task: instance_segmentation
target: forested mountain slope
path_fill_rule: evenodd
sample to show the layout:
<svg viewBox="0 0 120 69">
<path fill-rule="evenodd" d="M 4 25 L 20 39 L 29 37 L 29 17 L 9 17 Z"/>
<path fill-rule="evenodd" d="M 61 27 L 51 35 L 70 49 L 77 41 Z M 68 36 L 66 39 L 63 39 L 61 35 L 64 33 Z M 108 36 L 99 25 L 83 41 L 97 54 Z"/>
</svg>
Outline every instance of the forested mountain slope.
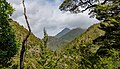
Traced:
<svg viewBox="0 0 120 69">
<path fill-rule="evenodd" d="M 26 45 L 26 49 L 25 58 L 24 57 L 25 61 L 24 64 L 25 62 L 25 69 L 29 68 L 28 67 L 32 69 L 36 69 L 34 68 L 38 67 L 38 62 L 37 61 L 40 57 L 39 52 L 40 54 L 40 47 L 42 46 L 42 42 L 39 38 L 35 37 L 35 36 L 32 32 L 30 36 L 31 37 L 29 37 Z M 24 27 L 19 25 L 17 22 L 10 19 L 9 22 L 13 29 L 14 29 L 18 44 L 19 44 L 19 49 L 18 54 L 14 55 L 16 56 L 11 59 L 12 63 L 12 66 L 15 67 L 19 66 L 19 61 L 20 57 L 19 59 L 19 54 L 21 47 L 22 42 L 23 40 L 26 36 L 28 32 L 28 30 L 24 28 Z"/>
<path fill-rule="evenodd" d="M 98 28 L 100 26 L 99 22 L 98 24 L 95 24 L 91 26 L 83 33 L 79 36 L 75 38 L 75 39 L 68 43 L 62 48 L 59 50 L 61 51 L 59 51 L 62 56 L 61 60 L 63 61 L 60 63 L 64 63 L 61 65 L 65 66 L 65 64 L 67 64 L 67 68 L 70 69 L 68 68 L 79 69 L 83 69 L 87 67 L 88 64 L 88 69 L 90 64 L 92 67 L 92 61 L 96 61 L 95 60 L 93 56 L 97 51 L 99 49 L 99 45 L 95 45 L 93 44 L 93 40 L 103 35 L 104 35 L 105 32 L 101 30 Z M 96 63 L 95 65 L 97 65 Z M 91 69 L 91 67 L 89 68 Z"/>
<path fill-rule="evenodd" d="M 75 38 L 75 39 L 68 43 L 67 43 L 65 47 L 69 48 L 68 47 L 78 46 L 85 43 L 92 43 L 94 39 L 95 39 L 100 36 L 104 35 L 104 31 L 103 31 L 98 28 L 100 26 L 99 22 L 98 24 L 95 24 L 91 26 L 83 33 L 79 36 Z"/>
</svg>

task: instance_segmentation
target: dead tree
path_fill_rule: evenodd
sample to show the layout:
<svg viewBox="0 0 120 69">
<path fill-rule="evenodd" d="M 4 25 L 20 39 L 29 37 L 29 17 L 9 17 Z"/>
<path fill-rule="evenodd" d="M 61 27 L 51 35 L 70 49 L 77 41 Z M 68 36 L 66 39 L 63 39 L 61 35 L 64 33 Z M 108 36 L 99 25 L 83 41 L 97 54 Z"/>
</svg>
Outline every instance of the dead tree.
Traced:
<svg viewBox="0 0 120 69">
<path fill-rule="evenodd" d="M 22 2 L 24 10 L 24 15 L 28 28 L 29 32 L 28 30 L 28 33 L 25 38 L 22 42 L 22 48 L 20 54 L 20 69 L 23 69 L 24 67 L 24 62 L 23 58 L 24 60 L 25 48 L 25 44 L 31 33 L 31 30 L 28 20 L 26 13 L 26 8 L 24 2 L 24 0 L 22 0 Z"/>
</svg>

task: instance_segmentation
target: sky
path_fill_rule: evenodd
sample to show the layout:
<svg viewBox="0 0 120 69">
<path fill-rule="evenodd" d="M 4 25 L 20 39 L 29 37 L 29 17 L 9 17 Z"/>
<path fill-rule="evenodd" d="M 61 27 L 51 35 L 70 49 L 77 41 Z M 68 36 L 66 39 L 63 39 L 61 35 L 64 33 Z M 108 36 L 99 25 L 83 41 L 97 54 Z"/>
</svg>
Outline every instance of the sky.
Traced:
<svg viewBox="0 0 120 69">
<path fill-rule="evenodd" d="M 64 1 L 62 0 L 25 0 L 25 4 L 27 9 L 28 22 L 29 21 L 32 32 L 38 37 L 41 38 L 43 37 L 43 32 L 44 26 L 49 36 L 53 36 L 55 35 L 65 28 L 66 28 L 66 27 L 71 29 L 79 27 L 82 28 L 86 29 L 87 28 L 93 24 L 98 22 L 97 20 L 93 18 L 89 18 L 88 13 L 88 11 L 87 11 L 83 13 L 76 14 L 72 14 L 69 12 L 64 12 L 59 10 L 59 8 L 60 4 Z M 21 1 L 23 0 L 7 0 L 15 9 L 15 11 L 11 17 L 12 19 L 16 21 L 21 25 L 22 25 L 26 28 L 27 28 L 24 17 L 23 13 L 23 9 Z"/>
</svg>

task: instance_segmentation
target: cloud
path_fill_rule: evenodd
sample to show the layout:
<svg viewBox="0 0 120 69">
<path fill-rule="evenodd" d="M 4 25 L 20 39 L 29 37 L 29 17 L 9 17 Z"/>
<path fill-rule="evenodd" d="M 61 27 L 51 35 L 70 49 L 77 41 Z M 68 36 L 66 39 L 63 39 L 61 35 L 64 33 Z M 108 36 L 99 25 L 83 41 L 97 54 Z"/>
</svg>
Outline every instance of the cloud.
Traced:
<svg viewBox="0 0 120 69">
<path fill-rule="evenodd" d="M 64 0 L 26 0 L 25 2 L 27 10 L 28 19 L 30 23 L 31 29 L 32 27 L 32 32 L 38 37 L 42 37 L 43 35 L 43 28 L 45 27 L 49 35 L 54 35 L 56 34 L 64 28 L 66 27 L 70 28 L 74 28 L 79 27 L 86 28 L 90 26 L 92 24 L 98 22 L 98 21 L 92 18 L 91 20 L 87 14 L 87 12 L 79 14 L 71 14 L 68 12 L 64 13 L 59 10 L 59 6 L 62 2 Z M 17 10 L 13 13 L 12 18 L 17 21 L 22 25 L 27 28 L 24 18 L 23 14 L 23 10 L 21 2 L 21 0 L 8 0 L 13 6 L 13 7 Z"/>
</svg>

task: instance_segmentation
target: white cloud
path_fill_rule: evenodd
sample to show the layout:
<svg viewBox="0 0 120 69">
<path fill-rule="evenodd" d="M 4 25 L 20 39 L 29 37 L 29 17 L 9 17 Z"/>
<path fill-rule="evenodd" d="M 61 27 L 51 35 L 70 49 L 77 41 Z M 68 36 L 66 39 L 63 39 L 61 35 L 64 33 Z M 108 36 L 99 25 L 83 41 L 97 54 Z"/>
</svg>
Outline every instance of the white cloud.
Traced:
<svg viewBox="0 0 120 69">
<path fill-rule="evenodd" d="M 28 18 L 32 29 L 32 31 L 37 37 L 41 37 L 44 35 L 42 35 L 43 33 L 42 32 L 44 27 L 46 28 L 49 35 L 54 35 L 56 34 L 61 30 L 66 27 L 70 28 L 74 28 L 79 27 L 86 28 L 90 26 L 92 24 L 97 22 L 97 20 L 89 18 L 89 15 L 88 17 L 87 12 L 79 14 L 71 14 L 67 12 L 68 13 L 64 13 L 59 10 L 59 5 L 61 4 L 61 0 L 29 0 L 25 1 L 25 2 L 27 9 Z M 23 10 L 21 2 L 21 0 L 8 0 L 13 6 L 16 10 L 13 14 L 12 18 L 17 21 L 22 25 L 25 27 L 26 27 L 26 25 L 23 14 Z"/>
</svg>

